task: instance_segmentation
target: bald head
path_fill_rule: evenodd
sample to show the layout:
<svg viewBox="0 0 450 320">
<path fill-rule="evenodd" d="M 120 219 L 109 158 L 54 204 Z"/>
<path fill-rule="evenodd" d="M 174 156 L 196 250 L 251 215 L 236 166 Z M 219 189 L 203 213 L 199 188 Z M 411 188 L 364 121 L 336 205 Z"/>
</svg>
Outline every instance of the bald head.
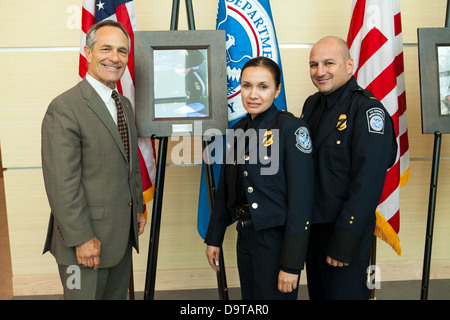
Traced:
<svg viewBox="0 0 450 320">
<path fill-rule="evenodd" d="M 336 36 L 328 36 L 323 38 L 316 42 L 317 43 L 313 46 L 323 46 L 327 47 L 334 46 L 338 48 L 342 56 L 342 57 L 345 61 L 351 58 L 350 53 L 347 42 L 341 38 Z"/>
<path fill-rule="evenodd" d="M 347 44 L 343 39 L 333 36 L 329 36 L 319 40 L 313 47 L 310 54 L 310 76 L 315 86 L 325 95 L 332 93 L 346 83 L 351 77 L 353 73 L 353 68 L 354 64 Z"/>
</svg>

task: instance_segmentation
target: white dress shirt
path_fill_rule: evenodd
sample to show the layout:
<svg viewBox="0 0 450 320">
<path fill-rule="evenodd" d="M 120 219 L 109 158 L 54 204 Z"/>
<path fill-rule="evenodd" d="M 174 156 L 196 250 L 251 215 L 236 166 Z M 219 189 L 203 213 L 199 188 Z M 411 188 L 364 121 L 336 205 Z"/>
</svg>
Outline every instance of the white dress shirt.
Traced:
<svg viewBox="0 0 450 320">
<path fill-rule="evenodd" d="M 87 73 L 86 75 L 86 79 L 89 83 L 99 95 L 104 102 L 113 119 L 117 126 L 117 110 L 115 102 L 111 95 L 113 90 L 96 79 L 91 76 Z"/>
</svg>

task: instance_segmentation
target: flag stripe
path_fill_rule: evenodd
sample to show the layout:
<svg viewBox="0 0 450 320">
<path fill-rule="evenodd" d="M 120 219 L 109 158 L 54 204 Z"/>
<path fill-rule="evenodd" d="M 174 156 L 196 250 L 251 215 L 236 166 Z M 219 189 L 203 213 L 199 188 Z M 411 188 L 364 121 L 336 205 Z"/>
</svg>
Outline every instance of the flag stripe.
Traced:
<svg viewBox="0 0 450 320">
<path fill-rule="evenodd" d="M 355 76 L 357 79 L 357 74 L 359 70 L 383 45 L 383 44 L 387 42 L 387 39 L 378 29 L 374 28 L 361 40 L 361 46 L 358 66 L 358 70 L 355 71 Z"/>
<path fill-rule="evenodd" d="M 400 211 L 397 211 L 393 216 L 392 218 L 388 220 L 388 222 L 391 226 L 393 230 L 397 233 L 399 233 L 400 226 L 399 224 L 400 218 L 399 219 L 400 214 Z"/>
<path fill-rule="evenodd" d="M 129 56 L 129 60 L 127 66 L 131 76 L 132 81 L 134 82 L 135 77 L 134 76 L 134 49 L 133 51 L 134 45 L 134 33 L 129 13 L 126 4 L 124 4 L 116 8 L 116 17 L 118 22 L 119 20 L 128 33 L 130 37 L 130 43 L 131 43 Z"/>
<path fill-rule="evenodd" d="M 389 196 L 389 195 L 393 193 L 398 186 L 399 185 L 400 173 L 400 163 L 398 160 L 394 165 L 387 173 L 387 174 L 383 191 L 379 201 L 381 203 L 385 201 Z"/>
<path fill-rule="evenodd" d="M 383 100 L 385 96 L 395 88 L 396 84 L 396 79 L 394 67 L 394 64 L 392 63 L 377 76 L 366 88 L 368 90 L 372 92 L 379 101 Z"/>
<path fill-rule="evenodd" d="M 352 46 L 353 42 L 363 26 L 364 21 L 365 5 L 366 5 L 364 0 L 362 1 L 357 1 L 355 7 L 354 5 L 353 13 L 349 30 L 348 40 L 347 38 L 348 46 L 350 47 Z"/>
<path fill-rule="evenodd" d="M 400 11 L 398 14 L 394 15 L 394 20 L 395 36 L 396 36 L 402 33 L 401 18 L 401 16 Z"/>
<path fill-rule="evenodd" d="M 86 34 L 87 32 L 90 28 L 95 22 L 95 19 L 93 13 L 91 13 L 83 4 L 82 13 L 82 24 L 81 28 L 83 33 Z"/>
</svg>

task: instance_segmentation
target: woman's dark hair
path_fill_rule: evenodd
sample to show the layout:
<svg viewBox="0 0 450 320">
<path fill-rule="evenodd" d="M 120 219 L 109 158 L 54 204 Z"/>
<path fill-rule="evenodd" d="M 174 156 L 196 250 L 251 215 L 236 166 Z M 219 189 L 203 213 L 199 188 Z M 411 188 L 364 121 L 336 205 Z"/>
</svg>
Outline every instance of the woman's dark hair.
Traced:
<svg viewBox="0 0 450 320">
<path fill-rule="evenodd" d="M 242 69 L 241 73 L 241 77 L 244 70 L 249 67 L 255 67 L 262 66 L 267 68 L 272 74 L 274 78 L 276 86 L 277 87 L 280 85 L 281 81 L 281 72 L 279 67 L 278 64 L 271 59 L 263 56 L 258 56 L 260 57 L 253 58 L 245 63 L 244 67 Z"/>
</svg>

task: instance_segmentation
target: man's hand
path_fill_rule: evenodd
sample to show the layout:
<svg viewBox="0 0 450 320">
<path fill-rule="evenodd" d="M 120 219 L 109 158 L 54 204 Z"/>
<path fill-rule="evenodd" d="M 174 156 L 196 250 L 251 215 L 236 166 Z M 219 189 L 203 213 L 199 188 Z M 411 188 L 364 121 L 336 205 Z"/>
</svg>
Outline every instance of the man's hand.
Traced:
<svg viewBox="0 0 450 320">
<path fill-rule="evenodd" d="M 219 263 L 219 257 L 220 249 L 219 247 L 211 246 L 208 245 L 206 251 L 206 255 L 209 263 L 213 270 L 217 272 L 220 268 Z"/>
<path fill-rule="evenodd" d="M 100 248 L 101 244 L 99 240 L 95 236 L 94 238 L 82 244 L 75 247 L 77 259 L 78 263 L 84 266 L 91 267 L 95 270 L 97 270 L 99 266 L 100 262 L 99 256 L 100 254 Z"/>
<path fill-rule="evenodd" d="M 347 266 L 350 264 L 348 263 L 344 263 L 334 259 L 328 256 L 327 256 L 326 260 L 327 260 L 328 265 L 335 267 L 340 267 Z"/>
<path fill-rule="evenodd" d="M 141 235 L 144 231 L 145 226 L 147 221 L 143 213 L 138 213 L 138 218 L 137 216 L 138 224 L 138 235 Z"/>
<path fill-rule="evenodd" d="M 288 293 L 291 292 L 297 288 L 298 279 L 299 275 L 289 273 L 282 271 L 279 272 L 278 281 L 278 290 L 284 293 Z"/>
</svg>

